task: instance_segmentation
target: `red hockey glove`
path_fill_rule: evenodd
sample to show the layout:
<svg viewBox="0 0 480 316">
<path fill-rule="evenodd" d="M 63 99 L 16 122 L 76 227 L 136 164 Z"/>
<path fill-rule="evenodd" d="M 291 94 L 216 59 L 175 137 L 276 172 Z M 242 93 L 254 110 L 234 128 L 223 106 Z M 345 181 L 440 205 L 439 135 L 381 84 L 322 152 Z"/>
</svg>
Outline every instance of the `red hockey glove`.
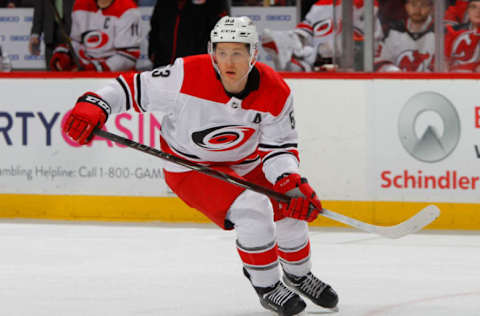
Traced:
<svg viewBox="0 0 480 316">
<path fill-rule="evenodd" d="M 71 57 L 70 53 L 68 49 L 65 45 L 59 45 L 54 49 L 52 57 L 50 61 L 50 69 L 54 71 L 71 71 L 74 67 L 75 66 Z"/>
<path fill-rule="evenodd" d="M 274 186 L 274 190 L 292 197 L 289 203 L 280 203 L 280 208 L 285 216 L 307 221 L 310 222 L 316 219 L 322 210 L 322 205 L 315 192 L 308 183 L 306 178 L 301 178 L 300 174 L 283 174 L 277 181 Z"/>
<path fill-rule="evenodd" d="M 63 131 L 79 144 L 85 144 L 90 142 L 93 137 L 93 131 L 95 127 L 101 128 L 107 120 L 108 116 L 111 112 L 111 107 L 97 95 L 90 92 L 87 92 L 78 99 L 73 109 L 64 124 Z"/>
</svg>

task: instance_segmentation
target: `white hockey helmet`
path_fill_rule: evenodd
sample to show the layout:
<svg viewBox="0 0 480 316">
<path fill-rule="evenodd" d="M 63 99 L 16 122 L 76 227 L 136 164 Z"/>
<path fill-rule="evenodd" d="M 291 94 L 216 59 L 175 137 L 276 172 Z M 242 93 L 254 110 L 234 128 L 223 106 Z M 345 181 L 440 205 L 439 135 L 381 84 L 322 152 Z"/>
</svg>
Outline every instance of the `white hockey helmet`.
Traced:
<svg viewBox="0 0 480 316">
<path fill-rule="evenodd" d="M 210 36 L 210 40 L 208 44 L 208 50 L 213 62 L 214 43 L 229 42 L 244 43 L 249 45 L 250 63 L 250 69 L 252 68 L 256 60 L 256 56 L 258 52 L 258 47 L 259 39 L 256 27 L 248 17 L 244 16 L 237 17 L 223 16 L 216 24 L 212 30 Z M 216 65 L 214 62 L 214 66 L 216 69 Z"/>
</svg>

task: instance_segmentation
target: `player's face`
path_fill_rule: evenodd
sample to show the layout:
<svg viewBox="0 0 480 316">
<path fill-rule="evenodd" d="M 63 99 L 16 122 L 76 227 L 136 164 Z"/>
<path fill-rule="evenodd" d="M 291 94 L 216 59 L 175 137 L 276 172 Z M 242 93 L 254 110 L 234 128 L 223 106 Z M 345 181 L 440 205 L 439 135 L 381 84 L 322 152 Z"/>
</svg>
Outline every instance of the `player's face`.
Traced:
<svg viewBox="0 0 480 316">
<path fill-rule="evenodd" d="M 247 80 L 247 74 L 249 70 L 250 55 L 247 46 L 243 43 L 217 43 L 214 53 L 214 58 L 217 64 L 222 82 L 226 90 L 233 93 L 241 92 L 245 87 Z"/>
<path fill-rule="evenodd" d="M 424 23 L 428 18 L 432 11 L 432 2 L 429 0 L 408 0 L 405 6 L 408 17 L 415 23 Z"/>
<path fill-rule="evenodd" d="M 475 27 L 479 27 L 480 25 L 480 1 L 474 1 L 470 3 L 469 3 L 468 7 L 468 11 L 467 11 L 469 19 L 471 22 Z"/>
</svg>

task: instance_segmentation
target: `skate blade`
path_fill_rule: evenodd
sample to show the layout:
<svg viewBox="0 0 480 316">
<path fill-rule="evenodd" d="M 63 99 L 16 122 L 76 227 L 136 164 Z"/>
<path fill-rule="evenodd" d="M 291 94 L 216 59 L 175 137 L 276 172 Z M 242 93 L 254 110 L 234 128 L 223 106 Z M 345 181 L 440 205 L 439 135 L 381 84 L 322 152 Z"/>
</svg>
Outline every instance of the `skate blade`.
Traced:
<svg viewBox="0 0 480 316">
<path fill-rule="evenodd" d="M 302 312 L 304 314 L 298 314 L 304 316 L 311 315 L 324 315 L 333 314 L 339 312 L 339 310 L 338 305 L 337 307 L 331 308 L 325 308 L 319 307 L 319 310 L 306 310 Z"/>
<path fill-rule="evenodd" d="M 303 316 L 312 315 L 310 314 L 309 314 L 304 311 L 301 312 L 297 314 L 291 315 L 294 316 Z M 278 316 L 279 314 L 275 312 L 271 311 L 270 311 L 272 315 Z"/>
<path fill-rule="evenodd" d="M 293 315 L 294 316 L 300 316 L 319 315 L 326 315 L 335 313 L 339 312 L 339 308 L 337 307 L 331 309 L 327 308 L 323 308 L 322 310 L 314 311 L 307 311 L 305 310 L 297 314 Z M 279 314 L 275 312 L 271 311 L 268 311 L 273 315 L 274 315 L 278 316 Z"/>
<path fill-rule="evenodd" d="M 302 316 L 313 315 L 308 313 L 307 313 L 304 311 L 301 312 L 297 314 L 291 315 L 294 316 Z M 270 314 L 273 315 L 277 316 L 280 315 L 276 312 L 269 310 Z M 314 315 L 317 313 L 313 314 Z"/>
</svg>

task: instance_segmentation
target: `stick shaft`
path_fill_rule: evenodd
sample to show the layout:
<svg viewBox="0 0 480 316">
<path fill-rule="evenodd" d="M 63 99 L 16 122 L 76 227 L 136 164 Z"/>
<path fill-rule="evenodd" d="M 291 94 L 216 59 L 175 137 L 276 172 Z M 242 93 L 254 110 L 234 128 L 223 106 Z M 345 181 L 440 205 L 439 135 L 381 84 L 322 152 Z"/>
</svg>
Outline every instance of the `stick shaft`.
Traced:
<svg viewBox="0 0 480 316">
<path fill-rule="evenodd" d="M 97 135 L 123 145 L 154 156 L 174 163 L 219 179 L 268 196 L 280 202 L 289 202 L 290 198 L 283 194 L 247 181 L 241 178 L 236 177 L 196 163 L 187 160 L 164 152 L 136 142 L 112 133 L 97 128 L 94 133 Z"/>
<path fill-rule="evenodd" d="M 161 151 L 100 129 L 95 129 L 94 134 L 104 138 L 148 154 L 208 175 L 258 193 L 266 195 L 280 202 L 290 202 L 290 197 L 265 187 L 254 184 L 245 180 L 187 160 Z M 434 205 L 430 205 L 425 208 L 412 217 L 399 224 L 392 226 L 379 226 L 367 223 L 326 209 L 323 209 L 320 215 L 356 228 L 368 232 L 389 238 L 399 238 L 409 234 L 417 232 L 437 218 L 440 213 L 439 209 Z"/>
</svg>

